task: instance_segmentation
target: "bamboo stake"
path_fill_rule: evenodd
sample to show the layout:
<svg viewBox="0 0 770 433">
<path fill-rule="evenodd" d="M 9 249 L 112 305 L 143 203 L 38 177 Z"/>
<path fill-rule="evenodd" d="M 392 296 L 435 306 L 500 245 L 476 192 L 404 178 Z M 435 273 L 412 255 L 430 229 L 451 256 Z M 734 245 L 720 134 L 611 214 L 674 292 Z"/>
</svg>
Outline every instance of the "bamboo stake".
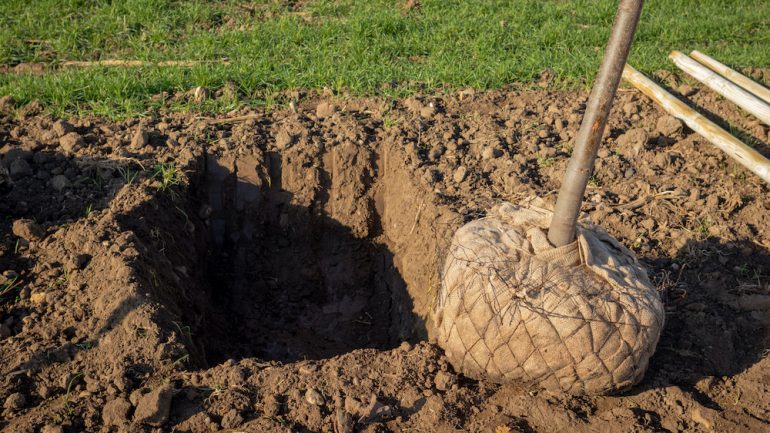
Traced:
<svg viewBox="0 0 770 433">
<path fill-rule="evenodd" d="M 766 124 L 770 125 L 770 106 L 762 100 L 735 84 L 727 80 L 694 60 L 688 56 L 678 51 L 672 51 L 669 56 L 678 67 L 711 89 L 753 115 Z"/>
<path fill-rule="evenodd" d="M 564 246 L 574 241 L 578 216 L 587 184 L 594 167 L 594 163 L 614 98 L 621 76 L 622 68 L 626 61 L 641 12 L 643 0 L 620 0 L 617 12 L 605 53 L 588 101 L 583 119 L 575 140 L 575 146 L 569 161 L 558 195 L 548 234 L 548 240 L 556 247 Z"/>
<path fill-rule="evenodd" d="M 656 102 L 670 114 L 680 119 L 689 127 L 745 167 L 770 184 L 770 161 L 755 150 L 748 146 L 666 91 L 661 87 L 629 65 L 626 65 L 623 72 L 623 77 L 635 87 Z"/>
<path fill-rule="evenodd" d="M 727 66 L 707 55 L 696 50 L 690 52 L 691 57 L 733 82 L 750 92 L 770 105 L 770 89 L 762 85 Z"/>
</svg>

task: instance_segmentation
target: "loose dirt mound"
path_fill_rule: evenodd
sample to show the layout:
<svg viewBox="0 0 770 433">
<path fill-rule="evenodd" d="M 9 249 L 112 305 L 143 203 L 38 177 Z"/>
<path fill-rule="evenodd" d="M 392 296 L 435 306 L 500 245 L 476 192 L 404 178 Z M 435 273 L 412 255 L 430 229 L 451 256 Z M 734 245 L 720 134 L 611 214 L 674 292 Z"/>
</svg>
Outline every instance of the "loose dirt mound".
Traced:
<svg viewBox="0 0 770 433">
<path fill-rule="evenodd" d="M 66 123 L 23 110 L 0 121 L 0 182 L 2 298 L 0 317 L 2 428 L 8 431 L 296 431 L 543 431 L 769 431 L 770 362 L 766 354 L 770 321 L 768 188 L 634 92 L 620 94 L 584 211 L 643 260 L 667 307 L 667 324 L 645 379 L 624 396 L 591 398 L 547 394 L 513 385 L 495 385 L 459 377 L 434 344 L 430 310 L 439 280 L 438 272 L 454 230 L 503 200 L 515 202 L 535 194 L 552 201 L 579 121 L 582 95 L 532 91 L 408 99 L 404 101 L 305 99 L 298 111 L 242 112 L 249 120 L 214 124 L 193 116 L 176 114 L 117 123 L 85 118 Z M 693 96 L 700 104 L 748 130 L 767 154 L 767 131 L 703 92 Z"/>
</svg>

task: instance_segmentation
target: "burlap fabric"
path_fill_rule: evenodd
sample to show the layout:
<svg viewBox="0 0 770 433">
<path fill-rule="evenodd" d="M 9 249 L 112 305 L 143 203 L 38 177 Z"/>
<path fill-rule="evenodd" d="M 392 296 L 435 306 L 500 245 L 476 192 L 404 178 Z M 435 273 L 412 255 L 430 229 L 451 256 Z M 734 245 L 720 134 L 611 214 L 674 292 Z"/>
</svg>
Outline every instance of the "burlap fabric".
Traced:
<svg viewBox="0 0 770 433">
<path fill-rule="evenodd" d="M 434 314 L 438 342 L 455 369 L 472 378 L 485 378 L 496 382 L 519 381 L 532 383 L 550 390 L 561 390 L 575 394 L 603 394 L 627 388 L 641 379 L 657 343 L 664 321 L 664 309 L 656 290 L 649 281 L 645 271 L 630 251 L 601 229 L 584 223 L 579 228 L 576 242 L 556 249 L 545 238 L 552 212 L 535 206 L 522 207 L 506 203 L 495 207 L 487 217 L 468 223 L 456 232 L 448 249 Z"/>
</svg>

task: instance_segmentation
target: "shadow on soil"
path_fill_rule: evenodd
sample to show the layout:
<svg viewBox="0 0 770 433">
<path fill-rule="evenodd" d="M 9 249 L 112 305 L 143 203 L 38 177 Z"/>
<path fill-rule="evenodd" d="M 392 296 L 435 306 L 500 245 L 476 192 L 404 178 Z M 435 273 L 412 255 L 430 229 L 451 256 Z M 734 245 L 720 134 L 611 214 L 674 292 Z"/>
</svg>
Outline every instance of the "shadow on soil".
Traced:
<svg viewBox="0 0 770 433">
<path fill-rule="evenodd" d="M 281 188 L 280 157 L 272 156 L 267 180 L 237 172 L 244 167 L 208 155 L 203 172 L 184 195 L 186 224 L 179 222 L 180 210 L 155 198 L 142 205 L 133 215 L 119 216 L 125 229 L 131 229 L 140 237 L 153 238 L 153 227 L 160 227 L 168 233 L 162 235 L 164 256 L 179 257 L 171 262 L 184 262 L 194 282 L 191 286 L 168 284 L 173 292 L 160 295 L 163 302 L 178 312 L 181 322 L 175 325 L 191 347 L 194 363 L 203 368 L 229 359 L 237 360 L 248 357 L 285 362 L 333 357 L 360 348 L 390 349 L 425 332 L 422 320 L 411 314 L 412 306 L 404 281 L 394 265 L 392 252 L 370 237 L 356 237 L 348 227 L 313 206 L 294 205 L 292 193 Z M 162 270 L 145 269 L 144 273 L 156 271 L 161 279 Z M 401 317 L 403 311 L 410 312 L 408 317 Z M 381 227 L 371 232 L 380 233 Z"/>
<path fill-rule="evenodd" d="M 698 394 L 693 385 L 702 378 L 736 375 L 749 368 L 761 359 L 767 352 L 770 321 L 770 311 L 762 311 L 763 306 L 756 304 L 755 295 L 762 293 L 767 296 L 767 278 L 770 273 L 770 252 L 751 240 L 742 240 L 728 243 L 713 237 L 700 241 L 691 240 L 672 258 L 660 258 L 647 261 L 664 298 L 667 312 L 665 328 L 644 380 L 635 390 L 640 390 L 671 385 L 677 385 Z"/>
<path fill-rule="evenodd" d="M 260 185 L 244 180 L 237 172 L 209 158 L 203 172 L 188 190 L 178 190 L 173 194 L 157 190 L 130 214 L 116 216 L 122 231 L 132 230 L 141 241 L 155 248 L 134 267 L 151 288 L 153 278 L 164 282 L 165 291 L 153 297 L 168 310 L 168 331 L 179 334 L 187 345 L 195 367 L 203 367 L 226 360 L 252 357 L 283 362 L 331 357 L 360 348 L 388 349 L 425 333 L 425 323 L 413 314 L 411 300 L 388 248 L 371 238 L 356 237 L 349 228 L 312 207 L 292 205 L 292 194 L 280 188 L 280 172 L 273 168 L 272 181 Z M 631 392 L 673 384 L 690 389 L 703 377 L 735 375 L 755 364 L 767 351 L 770 314 L 765 307 L 752 304 L 753 294 L 767 294 L 767 287 L 758 286 L 770 276 L 770 252 L 750 240 L 726 243 L 716 238 L 690 242 L 674 257 L 652 258 L 647 261 L 665 300 L 668 321 L 644 381 Z M 73 357 L 86 346 L 68 345 L 66 357 L 42 349 L 17 369 L 48 364 Z M 128 298 L 106 322 L 118 326 L 126 314 L 147 300 Z M 38 197 L 26 204 L 28 211 L 9 214 L 10 218 L 37 217 Z M 10 302 L 1 306 L 7 315 L 23 317 L 27 314 Z M 26 271 L 33 267 L 32 262 L 2 258 L 9 267 L 14 261 Z M 18 191 L 2 193 L 9 204 L 21 200 Z M 107 208 L 105 200 L 95 200 L 93 210 Z M 190 279 L 180 283 L 173 272 L 189 274 Z M 7 218 L 2 227 L 6 239 L 10 225 Z M 97 344 L 104 330 L 90 337 Z"/>
<path fill-rule="evenodd" d="M 293 204 L 291 193 L 280 188 L 280 170 L 276 173 L 278 180 L 257 185 L 218 163 L 214 157 L 181 169 L 193 172 L 191 185 L 162 191 L 146 187 L 153 195 L 136 198 L 142 201 L 131 213 L 115 215 L 120 232 L 131 231 L 149 250 L 131 264 L 143 288 L 162 306 L 161 326 L 178 335 L 187 347 L 193 366 L 202 368 L 230 359 L 250 357 L 282 362 L 327 358 L 361 348 L 390 349 L 426 333 L 422 318 L 414 316 L 405 283 L 394 264 L 393 255 L 386 247 L 373 239 L 382 229 L 375 227 L 370 237 L 362 238 L 354 235 L 349 228 L 317 209 Z M 128 313 L 148 302 L 143 296 L 130 296 L 114 309 L 111 316 L 100 320 L 105 325 L 89 337 L 89 345 L 67 345 L 65 357 L 42 349 L 17 369 L 37 368 L 74 358 L 78 352 L 96 347 L 101 337 L 110 329 L 120 325 Z M 7 314 L 22 317 L 28 314 L 10 301 L 2 307 Z M 31 209 L 28 213 L 12 216 L 38 218 L 39 223 L 56 222 Z M 90 208 L 95 211 L 109 207 L 109 197 Z M 34 264 L 16 260 L 17 264 L 30 271 Z M 10 220 L 1 226 L 7 236 L 10 229 Z M 82 218 L 79 208 L 70 220 Z M 190 277 L 180 280 L 180 273 Z"/>
</svg>

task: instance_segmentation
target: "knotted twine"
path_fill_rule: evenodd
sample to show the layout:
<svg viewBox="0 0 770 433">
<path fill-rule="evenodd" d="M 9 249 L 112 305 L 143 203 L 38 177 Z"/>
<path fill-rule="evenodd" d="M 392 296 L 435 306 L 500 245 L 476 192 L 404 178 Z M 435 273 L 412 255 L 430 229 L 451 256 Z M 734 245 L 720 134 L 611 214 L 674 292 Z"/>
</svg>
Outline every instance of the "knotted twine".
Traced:
<svg viewBox="0 0 770 433">
<path fill-rule="evenodd" d="M 496 207 L 484 218 L 468 223 L 456 232 L 449 246 L 434 312 L 437 340 L 455 369 L 472 378 L 501 382 L 518 381 L 575 394 L 604 394 L 625 389 L 641 380 L 658 340 L 664 321 L 664 309 L 658 294 L 633 254 L 600 228 L 584 222 L 579 225 L 576 242 L 559 248 L 551 246 L 546 235 L 552 212 L 533 205 L 524 207 L 505 203 Z"/>
</svg>

